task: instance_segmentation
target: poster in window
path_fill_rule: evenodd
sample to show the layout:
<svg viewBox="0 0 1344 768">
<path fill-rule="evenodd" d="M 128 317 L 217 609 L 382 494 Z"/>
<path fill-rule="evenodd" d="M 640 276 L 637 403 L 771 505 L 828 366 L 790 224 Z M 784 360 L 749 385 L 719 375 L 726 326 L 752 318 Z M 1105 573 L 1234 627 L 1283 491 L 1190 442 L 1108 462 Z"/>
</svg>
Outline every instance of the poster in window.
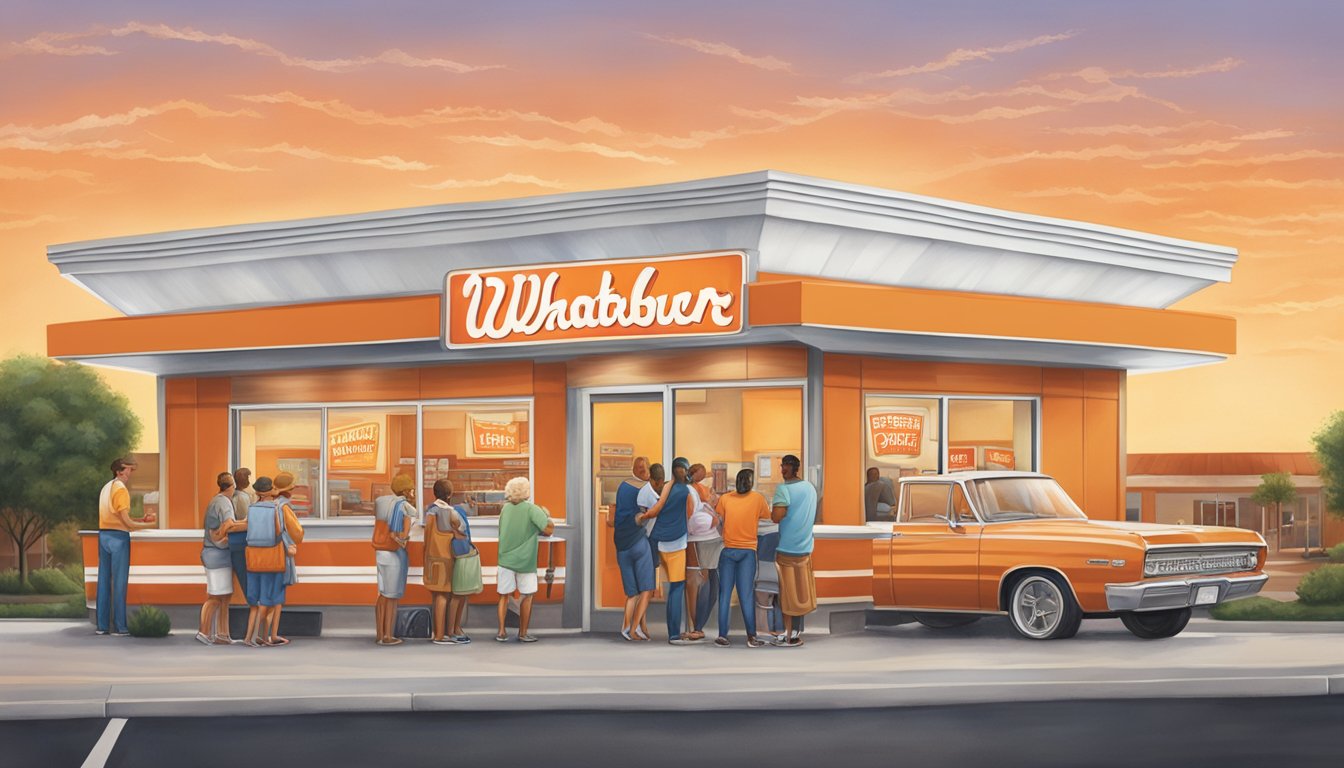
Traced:
<svg viewBox="0 0 1344 768">
<path fill-rule="evenodd" d="M 976 470 L 976 450 L 974 446 L 968 447 L 951 447 L 948 451 L 948 471 L 952 472 Z"/>
<path fill-rule="evenodd" d="M 922 455 L 927 409 L 887 406 L 868 407 L 866 421 L 871 455 L 876 459 L 917 457 Z"/>
<path fill-rule="evenodd" d="M 345 426 L 329 428 L 327 435 L 328 467 L 329 471 L 375 472 L 382 471 L 382 437 L 384 432 L 383 425 L 376 421 L 367 421 Z"/>
<path fill-rule="evenodd" d="M 985 469 L 990 470 L 1016 470 L 1014 450 L 1006 448 L 984 447 L 984 459 Z"/>
<path fill-rule="evenodd" d="M 512 413 L 469 413 L 467 417 L 468 434 L 467 438 L 467 456 L 477 458 L 492 458 L 527 456 L 527 445 L 526 424 L 515 420 Z"/>
</svg>

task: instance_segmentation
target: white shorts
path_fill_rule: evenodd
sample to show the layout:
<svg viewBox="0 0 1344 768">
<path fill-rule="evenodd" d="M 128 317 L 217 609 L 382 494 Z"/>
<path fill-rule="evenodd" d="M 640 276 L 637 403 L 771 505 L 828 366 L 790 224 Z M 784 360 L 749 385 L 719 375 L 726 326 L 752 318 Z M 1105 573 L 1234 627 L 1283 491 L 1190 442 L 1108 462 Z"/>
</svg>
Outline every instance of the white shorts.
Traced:
<svg viewBox="0 0 1344 768">
<path fill-rule="evenodd" d="M 497 567 L 497 592 L 501 595 L 509 595 L 516 590 L 523 596 L 534 595 L 538 590 L 538 579 L 535 571 L 530 573 L 519 573 L 504 567 Z"/>
<path fill-rule="evenodd" d="M 231 567 L 213 569 L 205 569 L 207 592 L 208 596 L 221 596 L 233 594 L 233 571 Z"/>
</svg>

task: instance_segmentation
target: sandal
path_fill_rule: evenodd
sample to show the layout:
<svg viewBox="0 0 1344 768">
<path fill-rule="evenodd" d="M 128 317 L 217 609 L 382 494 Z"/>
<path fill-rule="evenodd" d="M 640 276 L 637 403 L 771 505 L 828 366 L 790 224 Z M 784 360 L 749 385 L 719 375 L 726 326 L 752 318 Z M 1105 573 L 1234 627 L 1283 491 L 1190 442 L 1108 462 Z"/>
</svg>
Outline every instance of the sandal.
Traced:
<svg viewBox="0 0 1344 768">
<path fill-rule="evenodd" d="M 729 647 L 731 644 L 730 640 L 724 636 L 718 636 L 714 641 L 714 645 L 721 647 Z"/>
<path fill-rule="evenodd" d="M 230 636 L 217 634 L 212 637 L 213 644 L 220 645 L 230 645 L 234 642 Z"/>
<path fill-rule="evenodd" d="M 650 637 L 641 627 L 635 626 L 633 630 L 633 634 L 641 641 L 649 641 Z"/>
<path fill-rule="evenodd" d="M 507 635 L 502 634 L 500 635 L 496 635 L 494 638 L 496 642 L 508 642 L 509 639 Z"/>
<path fill-rule="evenodd" d="M 276 646 L 282 646 L 290 644 L 290 641 L 286 638 L 280 636 L 276 636 L 269 641 L 267 645 Z"/>
<path fill-rule="evenodd" d="M 686 639 L 693 641 L 703 641 L 706 637 L 704 631 L 694 630 L 686 635 Z"/>
<path fill-rule="evenodd" d="M 621 637 L 626 641 L 634 641 L 634 639 L 630 633 L 630 629 L 628 627 L 620 629 L 620 633 Z"/>
<path fill-rule="evenodd" d="M 387 646 L 393 646 L 402 644 L 404 642 L 398 638 L 392 638 L 390 639 L 377 641 L 377 644 Z"/>
</svg>

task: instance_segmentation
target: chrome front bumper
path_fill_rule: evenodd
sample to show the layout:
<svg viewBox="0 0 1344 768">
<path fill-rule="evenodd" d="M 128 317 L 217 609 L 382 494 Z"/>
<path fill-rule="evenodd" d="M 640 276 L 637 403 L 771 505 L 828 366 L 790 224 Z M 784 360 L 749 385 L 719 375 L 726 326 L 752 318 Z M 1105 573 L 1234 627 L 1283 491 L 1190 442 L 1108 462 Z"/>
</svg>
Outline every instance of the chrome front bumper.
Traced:
<svg viewBox="0 0 1344 768">
<path fill-rule="evenodd" d="M 1262 574 L 1245 577 L 1192 577 L 1184 579 L 1141 582 L 1125 584 L 1108 584 L 1105 588 L 1108 610 L 1113 611 L 1143 611 L 1173 609 L 1194 606 L 1201 587 L 1217 587 L 1217 598 L 1211 602 L 1205 602 L 1200 605 L 1210 605 L 1252 596 L 1261 590 L 1269 576 Z"/>
</svg>

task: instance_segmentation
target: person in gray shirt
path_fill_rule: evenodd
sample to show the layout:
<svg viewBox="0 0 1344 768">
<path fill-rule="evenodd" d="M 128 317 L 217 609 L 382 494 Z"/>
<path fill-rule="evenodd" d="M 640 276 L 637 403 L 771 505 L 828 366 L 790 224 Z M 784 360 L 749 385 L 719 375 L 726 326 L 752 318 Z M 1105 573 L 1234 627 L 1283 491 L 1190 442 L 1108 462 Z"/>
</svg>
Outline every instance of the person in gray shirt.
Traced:
<svg viewBox="0 0 1344 768">
<path fill-rule="evenodd" d="M 200 614 L 200 624 L 196 639 L 204 644 L 230 644 L 227 612 L 233 589 L 233 576 L 228 535 L 235 530 L 245 530 L 245 523 L 236 522 L 233 499 L 236 491 L 233 475 L 223 471 L 217 477 L 219 492 L 208 503 L 205 514 L 201 560 L 206 572 L 207 597 Z"/>
</svg>

